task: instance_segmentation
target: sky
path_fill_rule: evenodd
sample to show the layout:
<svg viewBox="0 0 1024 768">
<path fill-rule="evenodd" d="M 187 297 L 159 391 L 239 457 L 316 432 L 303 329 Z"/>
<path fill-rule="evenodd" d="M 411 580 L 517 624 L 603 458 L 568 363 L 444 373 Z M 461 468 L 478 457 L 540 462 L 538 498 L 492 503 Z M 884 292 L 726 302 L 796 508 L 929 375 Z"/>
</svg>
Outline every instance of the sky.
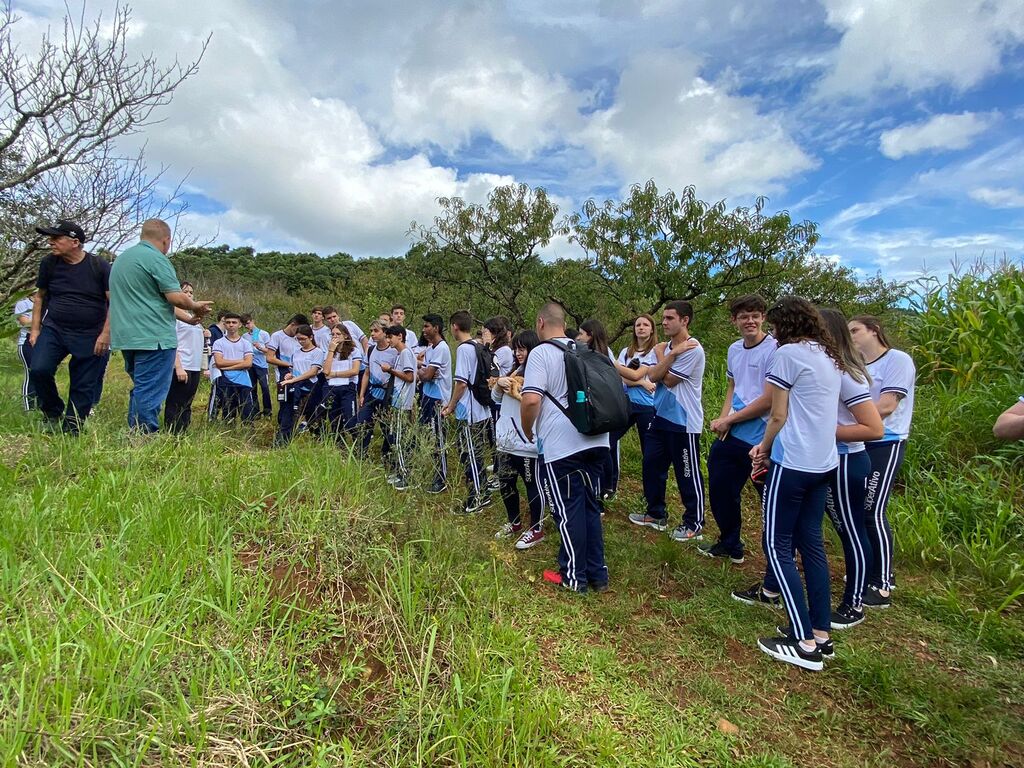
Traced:
<svg viewBox="0 0 1024 768">
<path fill-rule="evenodd" d="M 218 0 L 203 3 L 133 2 L 130 49 L 166 62 L 191 60 L 212 35 L 199 71 L 126 149 L 144 144 L 151 168 L 166 166 L 167 180 L 182 180 L 190 210 L 179 225 L 200 238 L 253 248 L 376 256 L 402 254 L 410 247 L 409 222 L 430 222 L 443 195 L 482 201 L 496 184 L 519 182 L 545 187 L 566 213 L 588 199 L 622 199 L 631 185 L 653 179 L 662 191 L 694 185 L 700 198 L 739 207 L 766 196 L 769 209 L 819 224 L 818 253 L 867 274 L 903 279 L 948 270 L 953 262 L 1024 255 L 1024 2 L 1013 0 L 577 0 L 464 1 Z M 53 0 L 15 0 L 21 38 L 32 44 L 48 27 L 58 29 L 68 6 Z M 577 246 L 558 240 L 546 252 L 552 257 L 581 255 Z M 113 3 L 89 1 L 84 16 L 111 15 Z"/>
</svg>

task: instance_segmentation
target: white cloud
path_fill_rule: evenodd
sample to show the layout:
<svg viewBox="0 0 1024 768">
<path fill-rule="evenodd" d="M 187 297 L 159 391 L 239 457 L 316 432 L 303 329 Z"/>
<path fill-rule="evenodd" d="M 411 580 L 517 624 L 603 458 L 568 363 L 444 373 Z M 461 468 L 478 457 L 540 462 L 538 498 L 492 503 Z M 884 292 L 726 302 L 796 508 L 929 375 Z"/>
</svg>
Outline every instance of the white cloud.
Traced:
<svg viewBox="0 0 1024 768">
<path fill-rule="evenodd" d="M 842 33 L 831 70 L 821 82 L 821 91 L 827 95 L 845 94 L 865 95 L 878 88 L 915 91 L 949 84 L 958 90 L 970 88 L 998 70 L 1005 54 L 1024 40 L 1024 4 L 1017 0 L 893 0 L 887 3 L 876 0 L 822 0 L 826 13 L 826 24 Z"/>
<path fill-rule="evenodd" d="M 1024 192 L 1014 188 L 1002 188 L 980 187 L 970 191 L 969 195 L 972 199 L 994 208 L 1017 208 L 1024 207 Z"/>
<path fill-rule="evenodd" d="M 879 146 L 883 155 L 891 159 L 897 159 L 910 155 L 932 150 L 959 150 L 967 147 L 992 124 L 995 116 L 968 112 L 958 114 L 946 114 L 936 115 L 922 122 L 904 125 L 883 132 L 880 136 Z"/>
<path fill-rule="evenodd" d="M 755 99 L 735 95 L 700 76 L 697 59 L 666 51 L 641 54 L 631 61 L 621 76 L 612 106 L 594 113 L 580 135 L 580 142 L 600 161 L 612 167 L 624 183 L 642 182 L 652 177 L 661 185 L 678 189 L 694 183 L 700 196 L 707 199 L 768 193 L 778 188 L 783 181 L 817 165 L 790 137 L 778 117 L 759 113 Z"/>
</svg>

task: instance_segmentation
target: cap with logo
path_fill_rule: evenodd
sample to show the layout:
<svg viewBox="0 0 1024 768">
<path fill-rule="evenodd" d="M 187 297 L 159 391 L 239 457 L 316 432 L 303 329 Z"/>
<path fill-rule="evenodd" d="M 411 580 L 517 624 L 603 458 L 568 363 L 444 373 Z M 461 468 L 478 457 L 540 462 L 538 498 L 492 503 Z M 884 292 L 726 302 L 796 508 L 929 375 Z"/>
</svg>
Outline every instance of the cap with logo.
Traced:
<svg viewBox="0 0 1024 768">
<path fill-rule="evenodd" d="M 53 227 L 36 227 L 36 232 L 40 234 L 53 237 L 60 236 L 67 236 L 76 239 L 81 243 L 85 243 L 87 239 L 82 227 L 73 222 L 65 220 L 58 220 Z"/>
</svg>

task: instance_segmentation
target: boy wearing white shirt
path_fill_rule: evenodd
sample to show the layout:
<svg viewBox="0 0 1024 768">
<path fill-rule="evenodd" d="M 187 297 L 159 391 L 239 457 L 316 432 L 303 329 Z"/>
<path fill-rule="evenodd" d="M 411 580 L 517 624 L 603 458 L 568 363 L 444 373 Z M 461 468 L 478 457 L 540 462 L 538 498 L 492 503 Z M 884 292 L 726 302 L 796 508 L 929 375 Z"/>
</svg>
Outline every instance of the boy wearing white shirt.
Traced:
<svg viewBox="0 0 1024 768">
<path fill-rule="evenodd" d="M 608 570 L 605 562 L 600 497 L 600 479 L 609 443 L 608 434 L 586 436 L 577 431 L 561 408 L 568 408 L 567 385 L 564 357 L 565 346 L 575 344 L 566 336 L 564 311 L 558 303 L 549 302 L 539 310 L 535 328 L 542 342 L 531 351 L 527 359 L 522 391 L 521 414 L 523 433 L 527 441 L 535 442 L 541 461 L 541 488 L 557 522 L 561 538 L 558 572 L 545 571 L 543 577 L 545 581 L 575 592 L 604 591 L 608 585 Z"/>
<path fill-rule="evenodd" d="M 297 314 L 292 316 L 284 327 L 270 335 L 270 340 L 265 346 L 265 354 L 268 364 L 273 366 L 276 373 L 274 378 L 275 382 L 280 382 L 291 370 L 292 357 L 299 348 L 299 343 L 295 340 L 296 331 L 300 325 L 308 325 L 308 319 L 303 315 Z M 286 401 L 279 399 L 278 416 L 279 428 L 285 416 L 285 411 L 289 409 Z"/>
<path fill-rule="evenodd" d="M 700 436 L 703 428 L 702 381 L 705 365 L 705 356 L 702 346 L 688 333 L 694 310 L 688 301 L 671 301 L 664 307 L 662 324 L 669 341 L 655 347 L 660 361 L 647 375 L 657 386 L 654 397 L 656 414 L 643 459 L 643 482 L 647 512 L 630 514 L 629 522 L 663 531 L 668 526 L 665 499 L 668 469 L 673 465 L 677 485 L 684 508 L 683 522 L 672 531 L 671 538 L 677 541 L 696 541 L 702 539 L 704 516 L 704 485 L 700 470 Z"/>
<path fill-rule="evenodd" d="M 445 424 L 441 412 L 451 396 L 451 351 L 443 335 L 443 318 L 437 314 L 423 315 L 423 335 L 427 344 L 423 350 L 423 360 L 417 371 L 419 379 L 422 383 L 422 396 L 420 400 L 419 424 L 430 425 L 434 438 L 434 452 L 435 466 L 433 482 L 427 492 L 442 493 L 447 486 L 446 437 Z"/>
<path fill-rule="evenodd" d="M 471 333 L 472 323 L 470 314 L 465 311 L 457 311 L 450 318 L 450 329 L 457 342 L 454 385 L 449 402 L 441 412 L 443 418 L 454 413 L 460 425 L 460 456 L 465 472 L 468 491 L 468 499 L 460 511 L 464 514 L 474 514 L 492 502 L 487 490 L 487 476 L 483 458 L 487 425 L 490 419 L 490 410 L 488 405 L 478 402 L 472 391 L 478 372 L 478 353 Z"/>
<path fill-rule="evenodd" d="M 392 325 L 387 328 L 385 333 L 391 346 L 398 352 L 395 363 L 382 365 L 382 370 L 394 377 L 391 404 L 394 411 L 391 415 L 393 419 L 392 442 L 395 448 L 395 471 L 392 484 L 396 490 L 404 490 L 408 488 L 409 473 L 407 459 L 410 447 L 410 430 L 416 382 L 415 376 L 416 368 L 415 356 L 411 348 L 406 345 L 406 329 L 400 325 Z"/>
<path fill-rule="evenodd" d="M 254 413 L 251 382 L 248 371 L 252 364 L 253 350 L 251 343 L 240 336 L 241 317 L 238 313 L 229 312 L 224 315 L 222 320 L 225 328 L 225 335 L 212 344 L 215 363 L 221 374 L 218 386 L 224 417 L 230 421 L 240 415 L 244 421 L 251 419 Z"/>
<path fill-rule="evenodd" d="M 737 565 L 744 561 L 744 547 L 741 537 L 741 495 L 753 467 L 748 453 L 763 438 L 771 405 L 771 396 L 767 389 L 766 378 L 777 348 L 776 339 L 762 329 L 767 304 L 759 295 L 745 295 L 730 301 L 730 320 L 742 336 L 727 349 L 727 390 L 719 417 L 712 421 L 710 426 L 716 437 L 708 456 L 708 483 L 711 510 L 720 531 L 719 541 L 709 547 L 701 546 L 698 551 L 709 557 L 727 558 Z"/>
</svg>

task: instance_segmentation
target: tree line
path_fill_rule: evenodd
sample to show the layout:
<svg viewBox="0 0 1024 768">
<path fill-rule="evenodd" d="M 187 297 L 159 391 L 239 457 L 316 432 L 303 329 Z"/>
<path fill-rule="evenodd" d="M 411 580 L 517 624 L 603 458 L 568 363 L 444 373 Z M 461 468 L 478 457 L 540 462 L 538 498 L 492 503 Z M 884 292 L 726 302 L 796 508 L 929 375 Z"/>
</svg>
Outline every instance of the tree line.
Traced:
<svg viewBox="0 0 1024 768">
<path fill-rule="evenodd" d="M 606 322 L 612 339 L 623 336 L 639 313 L 656 315 L 669 300 L 690 300 L 700 313 L 714 310 L 731 296 L 756 291 L 770 299 L 786 293 L 798 293 L 817 303 L 851 311 L 880 313 L 898 304 L 906 287 L 877 275 L 864 280 L 851 269 L 814 254 L 819 232 L 812 221 L 794 221 L 787 211 L 767 213 L 763 197 L 748 207 L 727 208 L 724 202 L 708 203 L 698 198 L 694 187 L 661 192 L 653 181 L 632 186 L 621 200 L 587 201 L 577 211 L 563 214 L 544 189 L 518 183 L 496 187 L 481 204 L 455 197 L 439 199 L 440 212 L 431 222 L 410 224 L 411 246 L 404 255 L 390 258 L 356 258 L 344 252 L 322 258 L 312 253 L 255 252 L 251 247 L 190 247 L 172 255 L 181 276 L 191 279 L 205 278 L 240 289 L 261 287 L 294 295 L 322 295 L 325 300 L 344 301 L 353 315 L 369 319 L 394 300 L 421 311 L 467 309 L 477 318 L 505 314 L 516 327 L 528 327 L 541 303 L 556 300 L 576 324 L 591 316 Z M 545 251 L 557 239 L 579 250 L 573 257 L 545 258 Z"/>
</svg>

